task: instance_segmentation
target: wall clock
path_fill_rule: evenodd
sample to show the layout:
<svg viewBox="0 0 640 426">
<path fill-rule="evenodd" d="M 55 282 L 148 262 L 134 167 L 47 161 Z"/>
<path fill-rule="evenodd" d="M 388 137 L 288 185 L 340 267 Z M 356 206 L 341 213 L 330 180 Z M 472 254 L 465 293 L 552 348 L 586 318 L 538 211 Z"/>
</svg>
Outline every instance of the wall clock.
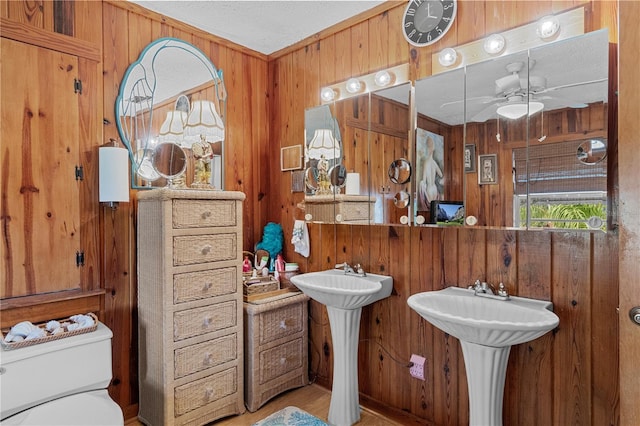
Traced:
<svg viewBox="0 0 640 426">
<path fill-rule="evenodd" d="M 413 45 L 420 47 L 432 44 L 442 38 L 451 27 L 455 19 L 457 8 L 457 4 L 456 0 L 410 0 L 405 10 L 403 17 L 403 33 L 407 41 Z"/>
</svg>

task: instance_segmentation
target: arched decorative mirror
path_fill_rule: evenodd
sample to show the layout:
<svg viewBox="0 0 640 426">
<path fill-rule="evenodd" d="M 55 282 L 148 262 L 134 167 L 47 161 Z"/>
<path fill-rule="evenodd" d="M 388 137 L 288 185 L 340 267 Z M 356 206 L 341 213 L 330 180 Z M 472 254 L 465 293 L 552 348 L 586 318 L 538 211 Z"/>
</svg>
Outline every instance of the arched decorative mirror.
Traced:
<svg viewBox="0 0 640 426">
<path fill-rule="evenodd" d="M 224 154 L 226 95 L 222 72 L 215 67 L 204 53 L 190 43 L 174 38 L 161 38 L 149 44 L 127 70 L 121 84 L 115 107 L 118 131 L 123 142 L 129 150 L 132 166 L 132 188 L 145 188 L 165 185 L 164 181 L 158 178 L 164 174 L 153 168 L 152 155 L 157 144 L 168 142 L 176 144 L 187 152 L 187 157 L 192 159 L 186 178 L 187 185 L 202 188 L 224 189 Z"/>
</svg>

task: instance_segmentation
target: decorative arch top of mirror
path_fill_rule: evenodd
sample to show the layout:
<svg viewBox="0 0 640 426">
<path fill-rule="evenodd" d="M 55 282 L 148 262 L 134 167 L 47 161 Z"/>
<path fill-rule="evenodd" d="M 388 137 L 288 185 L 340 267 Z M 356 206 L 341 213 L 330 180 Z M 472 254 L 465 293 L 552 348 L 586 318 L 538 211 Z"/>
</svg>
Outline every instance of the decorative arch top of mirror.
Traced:
<svg viewBox="0 0 640 426">
<path fill-rule="evenodd" d="M 201 99 L 212 100 L 224 122 L 226 111 L 226 92 L 224 86 L 222 70 L 217 70 L 210 60 L 200 49 L 185 41 L 174 38 L 160 38 L 149 44 L 141 53 L 138 59 L 129 66 L 122 80 L 115 107 L 116 120 L 120 137 L 129 151 L 132 165 L 132 176 L 131 183 L 133 188 L 148 188 L 155 185 L 146 179 L 150 173 L 138 173 L 139 169 L 146 170 L 146 152 L 152 151 L 159 140 L 159 131 L 168 114 L 175 111 L 183 111 L 186 97 L 190 101 Z M 224 160 L 222 157 L 214 179 L 219 179 L 224 190 Z M 223 157 L 223 140 L 213 149 Z M 173 137 L 170 141 L 180 144 L 180 137 L 172 133 Z"/>
</svg>

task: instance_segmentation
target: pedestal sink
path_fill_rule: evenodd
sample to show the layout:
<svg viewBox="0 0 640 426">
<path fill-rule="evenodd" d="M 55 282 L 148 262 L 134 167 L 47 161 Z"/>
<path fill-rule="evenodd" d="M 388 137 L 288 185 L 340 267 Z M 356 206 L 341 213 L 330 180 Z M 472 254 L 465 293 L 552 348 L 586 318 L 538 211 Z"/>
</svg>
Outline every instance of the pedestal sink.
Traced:
<svg viewBox="0 0 640 426">
<path fill-rule="evenodd" d="M 473 290 L 454 287 L 449 287 L 442 290 L 425 292 L 412 295 L 407 300 L 408 305 L 428 321 L 443 331 L 459 339 L 462 347 L 468 381 L 470 405 L 470 426 L 502 426 L 502 412 L 504 385 L 508 358 L 511 346 L 533 340 L 553 329 L 559 324 L 559 318 L 552 311 L 552 302 L 511 296 L 507 301 L 477 296 Z"/>
<path fill-rule="evenodd" d="M 362 307 L 387 297 L 392 293 L 393 281 L 392 277 L 368 273 L 364 276 L 339 270 L 328 270 L 292 276 L 291 280 L 299 289 L 311 298 L 326 306 L 332 335 L 334 355 L 333 384 L 328 419 L 329 423 L 336 426 L 349 426 L 360 420 L 357 359 L 358 351 L 359 327 Z"/>
</svg>

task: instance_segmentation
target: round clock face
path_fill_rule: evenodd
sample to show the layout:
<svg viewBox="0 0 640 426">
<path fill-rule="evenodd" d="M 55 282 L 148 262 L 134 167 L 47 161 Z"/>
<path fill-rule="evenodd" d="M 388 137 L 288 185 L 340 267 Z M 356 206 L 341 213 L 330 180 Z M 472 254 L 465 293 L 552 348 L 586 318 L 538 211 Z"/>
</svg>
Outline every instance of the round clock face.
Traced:
<svg viewBox="0 0 640 426">
<path fill-rule="evenodd" d="M 408 42 L 416 46 L 426 46 L 434 43 L 444 36 L 451 27 L 455 18 L 457 6 L 455 0 L 410 0 L 404 13 L 403 22 L 403 33 Z"/>
</svg>

